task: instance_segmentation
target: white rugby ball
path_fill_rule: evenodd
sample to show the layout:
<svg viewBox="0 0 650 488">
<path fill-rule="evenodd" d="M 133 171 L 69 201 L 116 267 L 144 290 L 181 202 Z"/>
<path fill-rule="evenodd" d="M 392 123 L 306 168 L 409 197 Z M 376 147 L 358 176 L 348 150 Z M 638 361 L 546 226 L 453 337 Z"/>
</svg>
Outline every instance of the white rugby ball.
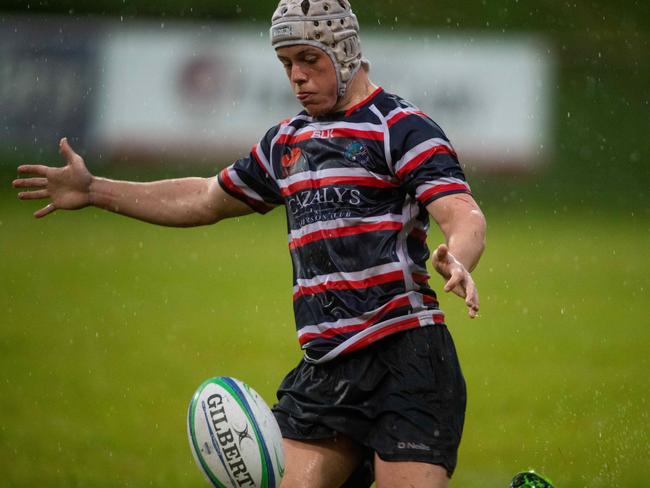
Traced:
<svg viewBox="0 0 650 488">
<path fill-rule="evenodd" d="M 275 488 L 279 486 L 284 470 L 284 459 L 280 429 L 269 407 L 255 391 L 245 383 L 230 377 L 216 377 L 206 381 L 198 388 L 191 401 L 188 414 L 188 432 L 191 449 L 198 466 L 213 486 L 220 488 L 238 488 L 242 487 Z"/>
</svg>

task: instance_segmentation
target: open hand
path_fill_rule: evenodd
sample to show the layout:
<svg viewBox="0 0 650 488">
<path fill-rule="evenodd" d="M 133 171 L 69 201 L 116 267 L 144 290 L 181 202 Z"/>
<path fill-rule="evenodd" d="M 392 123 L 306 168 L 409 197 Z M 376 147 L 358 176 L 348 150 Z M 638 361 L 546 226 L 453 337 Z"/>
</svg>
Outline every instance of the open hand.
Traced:
<svg viewBox="0 0 650 488">
<path fill-rule="evenodd" d="M 62 138 L 59 145 L 60 153 L 67 164 L 63 167 L 54 167 L 30 164 L 18 166 L 18 172 L 22 175 L 34 175 L 35 177 L 20 178 L 13 181 L 13 188 L 26 188 L 30 190 L 18 193 L 19 198 L 25 200 L 44 199 L 49 198 L 51 202 L 34 213 L 35 218 L 41 218 L 58 209 L 65 209 L 70 210 L 82 208 L 90 204 L 90 187 L 93 177 L 86 167 L 83 160 L 71 147 L 66 138 Z"/>
<path fill-rule="evenodd" d="M 432 257 L 433 265 L 437 272 L 447 280 L 443 290 L 447 292 L 453 291 L 457 295 L 464 299 L 467 306 L 470 318 L 476 318 L 479 308 L 479 298 L 477 289 L 469 271 L 450 253 L 447 245 L 441 244 L 434 252 Z"/>
</svg>

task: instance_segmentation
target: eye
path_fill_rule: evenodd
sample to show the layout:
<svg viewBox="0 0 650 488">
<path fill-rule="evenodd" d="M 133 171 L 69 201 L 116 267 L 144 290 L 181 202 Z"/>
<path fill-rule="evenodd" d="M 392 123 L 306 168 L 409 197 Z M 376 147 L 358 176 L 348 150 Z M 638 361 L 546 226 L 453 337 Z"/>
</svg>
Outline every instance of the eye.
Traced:
<svg viewBox="0 0 650 488">
<path fill-rule="evenodd" d="M 309 64 L 314 64 L 318 61 L 318 57 L 313 55 L 309 56 L 306 56 L 305 58 L 305 62 Z"/>
</svg>

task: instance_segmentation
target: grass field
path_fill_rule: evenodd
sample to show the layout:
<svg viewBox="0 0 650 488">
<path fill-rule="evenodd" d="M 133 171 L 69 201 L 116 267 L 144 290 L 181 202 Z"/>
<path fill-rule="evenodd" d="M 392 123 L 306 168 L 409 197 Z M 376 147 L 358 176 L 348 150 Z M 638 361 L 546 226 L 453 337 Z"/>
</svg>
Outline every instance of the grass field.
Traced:
<svg viewBox="0 0 650 488">
<path fill-rule="evenodd" d="M 56 214 L 41 222 L 29 217 L 35 205 L 16 201 L 12 191 L 3 190 L 0 194 L 0 444 L 1 485 L 13 487 L 205 487 L 191 456 L 185 433 L 185 411 L 194 389 L 208 376 L 231 375 L 248 381 L 272 404 L 277 383 L 300 357 L 291 317 L 291 277 L 282 212 L 250 217 L 205 228 L 185 230 L 158 228 L 94 210 Z M 505 487 L 513 473 L 531 466 L 551 477 L 559 487 L 642 487 L 650 480 L 648 350 L 650 339 L 648 313 L 650 222 L 647 211 L 608 211 L 515 203 L 494 199 L 484 203 L 490 226 L 488 251 L 475 275 L 482 297 L 482 316 L 473 322 L 466 318 L 461 301 L 449 296 L 441 297 L 463 364 L 469 388 L 468 419 L 453 487 Z M 440 239 L 430 235 L 431 246 Z"/>
<path fill-rule="evenodd" d="M 384 16 L 384 25 L 408 23 L 451 30 L 488 28 L 502 33 L 533 29 L 552 41 L 558 58 L 552 141 L 548 169 L 521 179 L 475 177 L 471 182 L 489 221 L 488 249 L 475 275 L 482 298 L 481 318 L 468 320 L 461 301 L 450 296 L 440 297 L 462 360 L 469 391 L 468 417 L 453 488 L 505 488 L 515 472 L 532 467 L 554 479 L 558 488 L 637 488 L 650 486 L 650 165 L 650 97 L 648 20 L 639 1 L 624 7 L 616 2 L 485 2 L 472 6 L 446 0 L 434 3 L 368 2 L 361 7 L 361 20 Z M 277 383 L 300 358 L 291 312 L 291 275 L 283 216 L 279 210 L 265 217 L 254 216 L 208 228 L 184 230 L 158 228 L 90 209 L 75 213 L 57 213 L 42 222 L 30 218 L 36 205 L 17 201 L 9 185 L 14 164 L 47 150 L 42 141 L 11 145 L 2 140 L 0 162 L 0 486 L 21 488 L 206 487 L 186 442 L 185 413 L 193 391 L 206 377 L 229 374 L 249 382 L 272 404 Z M 77 3 L 76 11 L 147 13 L 173 12 L 185 5 L 223 15 L 243 9 L 245 18 L 268 8 L 259 2 L 104 1 Z M 32 2 L 31 8 L 73 13 L 55 2 Z M 429 241 L 433 247 L 441 237 L 433 234 Z M 57 161 L 41 153 L 40 160 Z"/>
</svg>

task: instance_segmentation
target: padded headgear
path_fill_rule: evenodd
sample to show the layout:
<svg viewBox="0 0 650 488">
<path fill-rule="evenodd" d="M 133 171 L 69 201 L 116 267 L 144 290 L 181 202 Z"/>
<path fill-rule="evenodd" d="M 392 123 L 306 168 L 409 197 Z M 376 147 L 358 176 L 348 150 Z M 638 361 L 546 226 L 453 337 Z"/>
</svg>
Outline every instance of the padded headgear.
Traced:
<svg viewBox="0 0 650 488">
<path fill-rule="evenodd" d="M 272 46 L 276 49 L 280 47 L 301 44 L 311 45 L 321 49 L 329 55 L 336 69 L 339 99 L 344 96 L 350 82 L 362 64 L 369 65 L 368 61 L 362 57 L 358 33 L 359 29 L 358 21 L 347 0 L 281 0 L 272 18 L 272 26 L 270 32 Z"/>
</svg>

